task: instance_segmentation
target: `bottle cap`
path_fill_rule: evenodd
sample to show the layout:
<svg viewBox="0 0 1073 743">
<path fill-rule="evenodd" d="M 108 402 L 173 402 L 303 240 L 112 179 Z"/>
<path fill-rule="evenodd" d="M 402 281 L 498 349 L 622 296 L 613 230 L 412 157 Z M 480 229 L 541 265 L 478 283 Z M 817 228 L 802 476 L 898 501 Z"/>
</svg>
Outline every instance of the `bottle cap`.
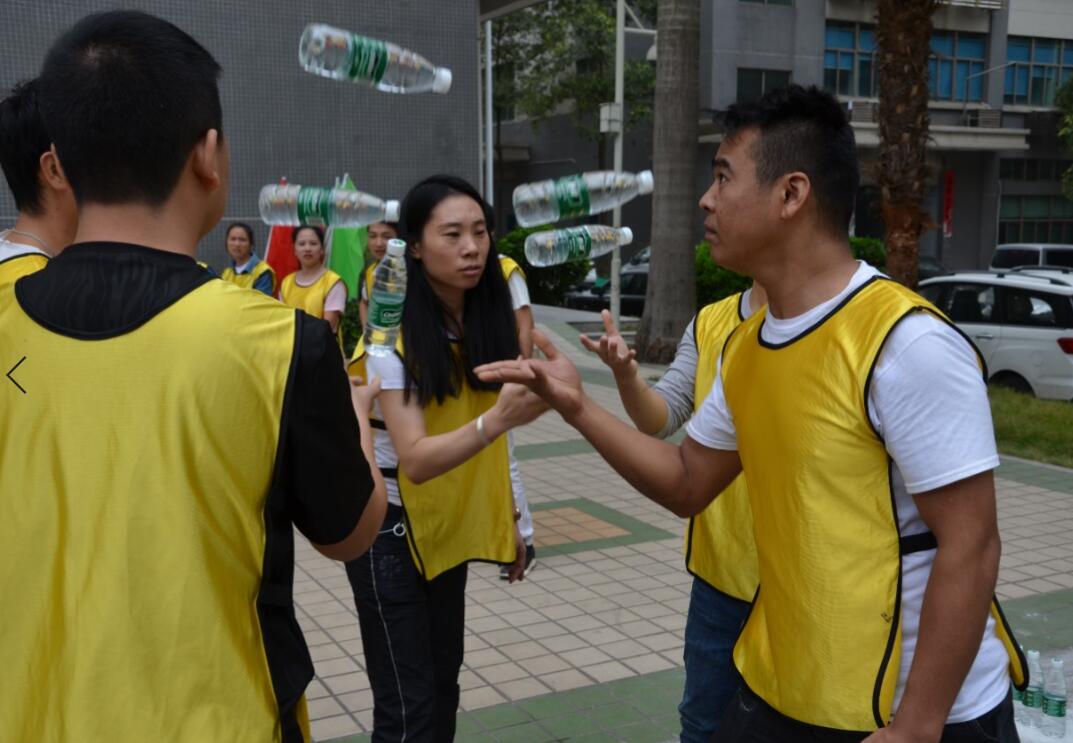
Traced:
<svg viewBox="0 0 1073 743">
<path fill-rule="evenodd" d="M 402 257 L 405 253 L 407 244 L 404 240 L 396 239 L 389 239 L 387 247 L 387 254 L 396 257 Z"/>
<path fill-rule="evenodd" d="M 384 221 L 393 223 L 399 221 L 400 215 L 400 203 L 396 200 L 389 200 L 385 202 L 385 214 Z"/>
<path fill-rule="evenodd" d="M 632 243 L 634 237 L 631 228 L 627 227 L 622 227 L 620 231 L 620 236 L 619 245 L 628 245 Z"/>
<path fill-rule="evenodd" d="M 441 67 L 435 68 L 435 77 L 432 88 L 433 92 L 442 94 L 446 94 L 449 90 L 452 84 L 452 73 L 450 69 Z"/>
<path fill-rule="evenodd" d="M 646 170 L 637 174 L 638 193 L 643 195 L 651 193 L 654 188 L 654 182 L 652 170 Z"/>
</svg>

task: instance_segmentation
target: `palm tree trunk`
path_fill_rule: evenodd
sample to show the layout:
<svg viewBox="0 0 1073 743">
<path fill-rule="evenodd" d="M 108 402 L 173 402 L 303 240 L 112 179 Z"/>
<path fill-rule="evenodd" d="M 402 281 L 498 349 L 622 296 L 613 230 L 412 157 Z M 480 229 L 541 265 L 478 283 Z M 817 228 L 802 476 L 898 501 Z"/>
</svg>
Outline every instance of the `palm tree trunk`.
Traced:
<svg viewBox="0 0 1073 743">
<path fill-rule="evenodd" d="M 879 110 L 878 114 L 880 139 L 877 178 L 882 194 L 882 210 L 886 229 L 887 273 L 905 286 L 916 288 L 920 235 L 934 223 L 922 208 L 930 179 L 926 150 L 929 137 L 928 94 L 928 62 L 932 29 L 932 17 L 939 4 L 937 0 L 879 0 L 876 35 L 878 63 Z"/>
<path fill-rule="evenodd" d="M 700 0 L 660 0 L 658 7 L 658 50 L 655 93 L 653 163 L 655 183 L 653 210 L 650 269 L 644 313 L 637 337 L 638 356 L 643 360 L 666 364 L 673 358 L 681 334 L 695 310 L 695 262 L 692 240 L 698 216 L 695 178 L 698 148 Z"/>
</svg>

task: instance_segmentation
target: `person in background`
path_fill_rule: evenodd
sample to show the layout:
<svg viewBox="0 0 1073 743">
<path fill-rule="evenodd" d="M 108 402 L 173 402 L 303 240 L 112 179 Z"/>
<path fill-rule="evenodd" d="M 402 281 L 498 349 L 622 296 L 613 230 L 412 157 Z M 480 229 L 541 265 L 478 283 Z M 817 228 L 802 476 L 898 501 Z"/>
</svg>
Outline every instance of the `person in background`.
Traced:
<svg viewBox="0 0 1073 743">
<path fill-rule="evenodd" d="M 295 228 L 293 232 L 294 249 L 300 265 L 299 270 L 287 276 L 280 285 L 279 299 L 287 305 L 301 309 L 311 316 L 324 319 L 341 339 L 340 323 L 347 302 L 347 292 L 345 283 L 339 275 L 325 267 L 325 253 L 324 232 L 320 227 L 307 225 Z"/>
<path fill-rule="evenodd" d="M 359 617 L 365 659 L 374 698 L 372 741 L 379 743 L 418 740 L 445 743 L 454 739 L 459 693 L 458 678 L 464 652 L 465 592 L 470 560 L 512 564 L 510 580 L 523 579 L 525 547 L 516 525 L 511 490 L 506 432 L 543 414 L 545 406 L 522 386 L 479 383 L 472 368 L 486 360 L 515 359 L 518 347 L 509 294 L 485 220 L 485 202 L 469 182 L 450 176 L 433 176 L 414 186 L 402 202 L 402 227 L 409 246 L 407 257 L 408 285 L 399 340 L 394 355 L 368 355 L 359 340 L 349 373 L 382 386 L 373 411 L 377 463 L 386 478 L 390 506 L 380 535 L 368 554 L 346 565 Z"/>
<path fill-rule="evenodd" d="M 232 261 L 232 265 L 224 269 L 221 278 L 244 288 L 251 288 L 271 297 L 275 296 L 276 282 L 274 270 L 253 252 L 254 236 L 252 228 L 247 223 L 237 222 L 229 225 L 225 239 L 226 249 Z"/>
<path fill-rule="evenodd" d="M 360 298 L 359 311 L 362 328 L 367 324 L 369 306 L 373 285 L 375 269 L 386 253 L 388 241 L 398 237 L 398 224 L 393 222 L 379 222 L 368 226 L 368 248 L 373 258 L 365 268 L 362 277 L 360 288 Z"/>
<path fill-rule="evenodd" d="M 11 283 L 23 276 L 39 269 L 71 242 L 77 227 L 77 208 L 72 191 L 61 168 L 42 120 L 38 102 L 38 80 L 32 80 L 15 86 L 9 95 L 0 102 L 0 166 L 13 196 L 18 213 L 14 226 L 0 232 L 0 286 Z"/>
<path fill-rule="evenodd" d="M 369 548 L 383 520 L 386 490 L 369 458 L 371 445 L 328 325 L 261 295 L 213 279 L 194 261 L 199 241 L 217 225 L 226 207 L 231 165 L 217 83 L 221 68 L 206 49 L 175 25 L 139 11 L 115 11 L 86 16 L 58 38 L 46 55 L 39 82 L 42 117 L 77 203 L 80 216 L 73 244 L 39 270 L 0 290 L 0 349 L 23 356 L 16 383 L 0 385 L 0 593 L 5 603 L 0 645 L 0 713 L 6 741 L 310 742 L 305 692 L 315 670 L 293 605 L 294 529 L 331 560 L 352 560 Z"/>
</svg>

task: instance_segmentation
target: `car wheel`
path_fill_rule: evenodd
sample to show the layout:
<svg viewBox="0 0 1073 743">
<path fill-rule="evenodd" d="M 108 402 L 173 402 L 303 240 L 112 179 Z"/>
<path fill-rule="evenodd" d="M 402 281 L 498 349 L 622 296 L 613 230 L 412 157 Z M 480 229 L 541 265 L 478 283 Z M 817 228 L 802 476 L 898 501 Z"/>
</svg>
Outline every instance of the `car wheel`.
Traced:
<svg viewBox="0 0 1073 743">
<path fill-rule="evenodd" d="M 999 372 L 992 376 L 990 382 L 993 385 L 1010 389 L 1022 393 L 1030 395 L 1035 395 L 1031 386 L 1022 376 L 1013 372 Z"/>
</svg>

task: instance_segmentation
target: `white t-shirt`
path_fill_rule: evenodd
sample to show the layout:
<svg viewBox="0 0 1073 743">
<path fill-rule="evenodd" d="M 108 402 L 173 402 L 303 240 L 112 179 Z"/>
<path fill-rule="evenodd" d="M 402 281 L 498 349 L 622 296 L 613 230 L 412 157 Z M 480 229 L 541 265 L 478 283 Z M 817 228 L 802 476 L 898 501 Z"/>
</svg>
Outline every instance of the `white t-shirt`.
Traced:
<svg viewBox="0 0 1073 743">
<path fill-rule="evenodd" d="M 324 305 L 324 312 L 332 311 L 345 312 L 347 297 L 347 289 L 344 281 L 338 280 L 328 292 L 325 298 Z M 314 279 L 306 283 L 301 282 L 296 274 L 295 281 L 297 285 L 304 288 L 313 285 L 323 276 L 327 269 L 321 269 Z"/>
<path fill-rule="evenodd" d="M 25 255 L 39 255 L 49 258 L 50 256 L 42 250 L 36 247 L 31 245 L 13 242 L 7 239 L 7 230 L 0 233 L 0 262 Z"/>
<path fill-rule="evenodd" d="M 387 356 L 366 356 L 366 370 L 370 381 L 375 377 L 381 378 L 381 391 L 396 390 L 406 389 L 405 369 L 402 361 L 395 353 Z M 377 467 L 383 468 L 398 468 L 398 456 L 387 430 L 373 429 L 374 449 Z M 402 506 L 396 479 L 385 478 L 388 501 L 393 505 Z M 377 400 L 373 408 L 372 417 L 383 420 L 383 415 Z"/>
<path fill-rule="evenodd" d="M 973 349 L 955 329 L 928 313 L 909 315 L 893 329 L 877 361 L 869 394 L 869 416 L 894 462 L 892 482 L 902 536 L 928 531 L 912 497 L 992 469 L 999 465 L 986 389 Z M 1008 656 L 996 634 L 994 620 L 989 615 L 981 647 L 947 719 L 950 724 L 975 719 L 998 705 L 1009 691 Z M 934 550 L 904 555 L 902 562 L 902 658 L 893 709 L 898 709 L 915 652 L 921 607 L 935 554 Z M 708 448 L 737 450 L 736 429 L 724 395 L 720 368 L 710 394 L 687 427 L 688 436 Z M 840 294 L 794 318 L 779 319 L 768 313 L 762 329 L 762 340 L 774 344 L 786 343 L 814 325 L 878 271 L 863 262 Z"/>
<path fill-rule="evenodd" d="M 510 291 L 512 303 L 512 309 L 516 311 L 531 304 L 527 284 L 520 271 L 515 271 L 510 276 L 507 283 Z"/>
</svg>

